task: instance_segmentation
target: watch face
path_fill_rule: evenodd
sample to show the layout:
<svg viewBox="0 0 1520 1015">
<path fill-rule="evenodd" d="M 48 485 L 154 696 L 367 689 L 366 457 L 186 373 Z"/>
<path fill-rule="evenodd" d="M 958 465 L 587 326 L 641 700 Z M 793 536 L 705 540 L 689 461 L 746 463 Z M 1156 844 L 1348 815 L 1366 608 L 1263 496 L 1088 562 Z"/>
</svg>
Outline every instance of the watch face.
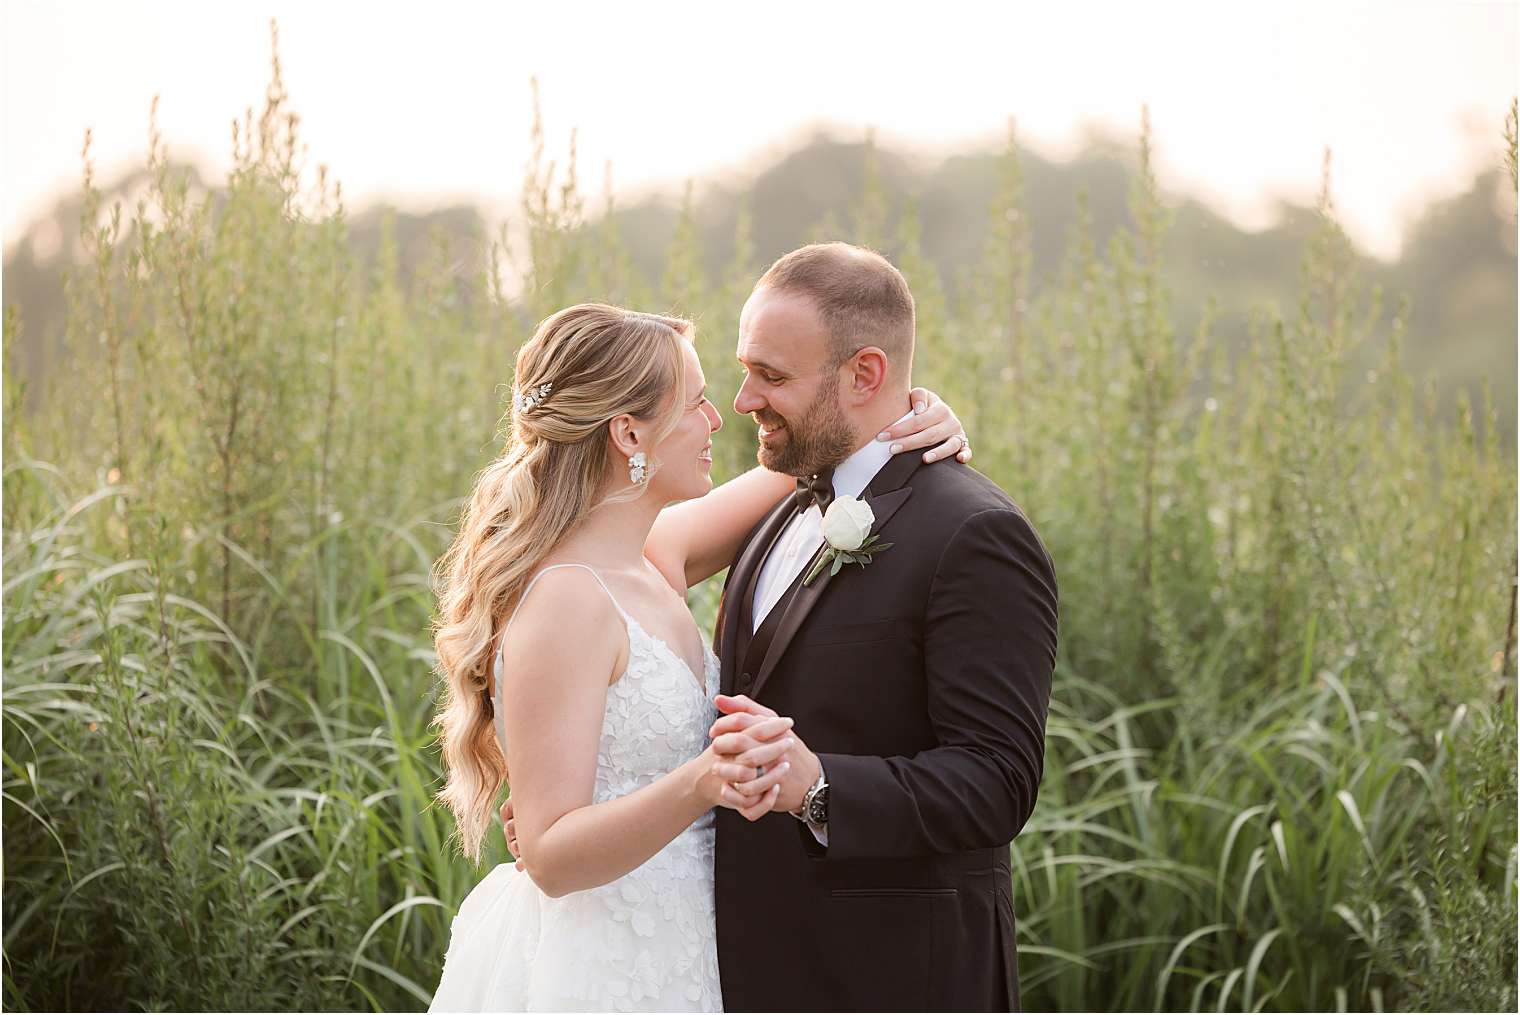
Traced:
<svg viewBox="0 0 1520 1015">
<path fill-rule="evenodd" d="M 826 824 L 828 819 L 828 788 L 825 784 L 813 797 L 809 804 L 809 819 L 816 824 Z"/>
</svg>

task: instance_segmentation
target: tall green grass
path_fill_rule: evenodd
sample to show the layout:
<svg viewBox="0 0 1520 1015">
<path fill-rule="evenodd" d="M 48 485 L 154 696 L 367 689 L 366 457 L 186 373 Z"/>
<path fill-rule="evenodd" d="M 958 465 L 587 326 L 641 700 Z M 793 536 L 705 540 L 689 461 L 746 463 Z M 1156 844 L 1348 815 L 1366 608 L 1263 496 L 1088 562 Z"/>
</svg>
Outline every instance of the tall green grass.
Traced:
<svg viewBox="0 0 1520 1015">
<path fill-rule="evenodd" d="M 16 371 L 7 371 L 4 485 L 4 995 L 9 1008 L 419 1009 L 437 980 L 454 907 L 481 875 L 453 852 L 449 817 L 430 802 L 441 772 L 426 724 L 433 707 L 430 564 L 446 545 L 460 501 L 496 445 L 515 349 L 538 319 L 568 303 L 597 298 L 693 316 L 714 401 L 732 400 L 737 309 L 763 264 L 741 215 L 732 260 L 716 275 L 704 271 L 690 189 L 662 278 L 638 277 L 615 215 L 591 216 L 573 159 L 552 161 L 537 123 L 519 210 L 502 234 L 464 249 L 438 234 L 417 272 L 404 274 L 393 234 L 371 261 L 354 254 L 339 186 L 305 159 L 276 61 L 264 109 L 240 120 L 225 189 L 193 194 L 152 133 L 152 187 L 135 208 L 101 208 L 87 169 L 86 264 L 73 274 L 66 370 L 52 375 L 40 412 L 23 418 Z M 1152 175 L 1149 123 L 1142 120 L 1128 226 L 1099 245 L 1080 201 L 1059 272 L 1033 277 L 1016 141 L 1010 137 L 983 258 L 965 278 L 941 278 L 921 250 L 917 208 L 891 206 L 875 177 L 817 233 L 878 245 L 906 272 L 919 303 L 918 380 L 948 396 L 977 438 L 977 464 L 1029 511 L 1056 560 L 1062 595 L 1061 643 L 1039 807 L 1012 847 L 1024 1001 L 1028 1008 L 1231 1010 L 1515 1008 L 1516 886 L 1514 655 L 1515 477 L 1485 393 L 1446 426 L 1400 359 L 1406 313 L 1361 283 L 1326 180 L 1295 306 L 1214 309 L 1253 315 L 1252 342 L 1240 351 L 1174 329 L 1163 275 L 1169 214 Z M 729 425 L 715 437 L 715 474 L 732 476 L 754 460 L 750 429 Z M 693 591 L 693 610 L 710 630 L 718 582 Z M 1353 373 L 1354 352 L 1383 349 L 1380 368 Z M 7 354 L 21 322 L 6 314 Z"/>
</svg>

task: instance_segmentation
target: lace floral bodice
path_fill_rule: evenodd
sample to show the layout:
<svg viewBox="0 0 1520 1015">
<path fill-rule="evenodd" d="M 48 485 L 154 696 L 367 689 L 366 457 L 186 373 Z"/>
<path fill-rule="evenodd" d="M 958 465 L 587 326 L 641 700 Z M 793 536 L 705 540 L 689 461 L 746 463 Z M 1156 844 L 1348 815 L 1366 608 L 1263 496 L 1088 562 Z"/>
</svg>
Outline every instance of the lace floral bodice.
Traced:
<svg viewBox="0 0 1520 1015">
<path fill-rule="evenodd" d="M 717 692 L 719 662 L 704 638 L 703 643 L 704 671 L 700 687 L 686 662 L 665 641 L 651 634 L 636 620 L 624 612 L 629 632 L 629 664 L 623 675 L 609 686 L 606 710 L 599 746 L 594 800 L 601 803 L 645 786 L 706 749 L 708 742 L 707 731 L 718 715 L 713 699 Z"/>
<path fill-rule="evenodd" d="M 722 1010 L 713 926 L 713 814 L 710 810 L 636 870 L 611 883 L 554 899 L 541 897 L 541 945 L 530 959 L 532 978 L 567 1006 L 593 1010 Z M 633 793 L 700 754 L 708 744 L 707 731 L 718 714 L 713 699 L 718 690 L 719 661 L 704 638 L 701 686 L 677 652 L 628 614 L 607 591 L 628 627 L 628 668 L 609 686 L 598 752 L 593 804 Z M 504 727 L 498 699 L 496 732 L 505 753 Z"/>
</svg>

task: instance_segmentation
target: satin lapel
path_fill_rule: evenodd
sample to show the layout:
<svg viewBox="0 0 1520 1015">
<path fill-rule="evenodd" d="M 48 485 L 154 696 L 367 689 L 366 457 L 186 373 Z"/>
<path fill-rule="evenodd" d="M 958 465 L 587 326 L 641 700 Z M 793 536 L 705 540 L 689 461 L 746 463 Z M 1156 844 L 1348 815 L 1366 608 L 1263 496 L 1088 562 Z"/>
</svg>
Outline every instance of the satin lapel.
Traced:
<svg viewBox="0 0 1520 1015">
<path fill-rule="evenodd" d="M 877 473 L 868 484 L 863 494 L 864 499 L 870 499 L 902 488 L 910 477 L 923 465 L 921 454 L 915 453 L 899 453 L 891 458 Z"/>
<path fill-rule="evenodd" d="M 740 553 L 730 571 L 718 620 L 720 671 L 720 689 L 727 694 L 733 689 L 735 672 L 739 664 L 738 653 L 741 629 L 745 618 L 751 616 L 746 600 L 760 568 L 772 545 L 793 515 L 793 498 L 789 495 L 781 500 L 764 520 L 754 536 Z"/>
<path fill-rule="evenodd" d="M 819 601 L 824 591 L 837 576 L 831 575 L 831 568 L 825 568 L 810 585 L 799 585 L 788 603 L 779 625 L 768 647 L 750 695 L 755 698 L 804 620 Z M 912 493 L 912 487 L 904 487 L 863 499 L 871 506 L 874 518 L 870 534 L 875 535 L 882 529 Z M 802 572 L 804 578 L 824 551 L 826 543 L 819 547 Z M 858 565 L 845 565 L 841 572 L 854 568 Z M 913 454 L 899 457 L 917 458 Z"/>
</svg>

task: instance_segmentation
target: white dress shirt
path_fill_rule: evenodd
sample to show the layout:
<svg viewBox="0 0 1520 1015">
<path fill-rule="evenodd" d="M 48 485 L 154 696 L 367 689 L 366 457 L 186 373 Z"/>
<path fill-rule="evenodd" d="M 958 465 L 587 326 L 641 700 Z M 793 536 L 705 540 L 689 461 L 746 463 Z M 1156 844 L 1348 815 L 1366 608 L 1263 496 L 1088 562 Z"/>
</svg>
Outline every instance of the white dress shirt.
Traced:
<svg viewBox="0 0 1520 1015">
<path fill-rule="evenodd" d="M 757 629 L 824 542 L 822 534 L 822 513 L 816 503 L 787 523 L 763 564 L 757 579 L 752 611 L 752 632 Z M 880 469 L 893 457 L 889 443 L 873 439 L 837 466 L 833 473 L 832 484 L 835 497 L 848 496 L 859 497 Z M 827 826 L 806 822 L 815 836 L 824 847 L 828 844 Z M 913 415 L 912 409 L 893 423 L 901 422 Z"/>
</svg>

